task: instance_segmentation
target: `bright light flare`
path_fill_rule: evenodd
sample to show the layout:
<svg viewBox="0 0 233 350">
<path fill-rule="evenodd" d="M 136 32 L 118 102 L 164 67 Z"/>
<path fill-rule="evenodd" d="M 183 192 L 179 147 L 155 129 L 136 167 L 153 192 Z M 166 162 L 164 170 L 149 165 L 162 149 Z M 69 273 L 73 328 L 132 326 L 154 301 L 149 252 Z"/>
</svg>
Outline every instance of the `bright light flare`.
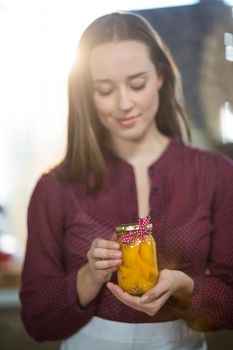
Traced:
<svg viewBox="0 0 233 350">
<path fill-rule="evenodd" d="M 232 106 L 229 102 L 225 102 L 220 111 L 220 119 L 221 127 L 222 139 L 223 143 L 233 142 L 233 110 Z"/>
</svg>

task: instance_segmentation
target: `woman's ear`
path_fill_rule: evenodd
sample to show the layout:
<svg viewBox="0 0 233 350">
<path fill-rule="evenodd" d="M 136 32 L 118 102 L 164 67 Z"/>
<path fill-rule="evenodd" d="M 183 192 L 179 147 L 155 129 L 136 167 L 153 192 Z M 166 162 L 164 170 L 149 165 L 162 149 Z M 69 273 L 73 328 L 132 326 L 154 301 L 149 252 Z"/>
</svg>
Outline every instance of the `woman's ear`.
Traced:
<svg viewBox="0 0 233 350">
<path fill-rule="evenodd" d="M 164 78 L 163 75 L 159 74 L 161 75 L 158 75 L 158 89 L 160 90 L 163 86 L 164 82 Z"/>
</svg>

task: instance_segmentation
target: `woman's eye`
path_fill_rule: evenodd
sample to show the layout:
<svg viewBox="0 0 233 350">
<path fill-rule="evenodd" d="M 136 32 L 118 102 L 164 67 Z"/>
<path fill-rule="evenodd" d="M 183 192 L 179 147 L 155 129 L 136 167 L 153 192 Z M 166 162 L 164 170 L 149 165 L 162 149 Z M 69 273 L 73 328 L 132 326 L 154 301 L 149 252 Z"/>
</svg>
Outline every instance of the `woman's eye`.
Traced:
<svg viewBox="0 0 233 350">
<path fill-rule="evenodd" d="M 102 90 L 98 90 L 97 93 L 101 96 L 107 96 L 111 94 L 112 92 L 112 90 L 108 90 L 104 91 Z"/>
<path fill-rule="evenodd" d="M 145 82 L 142 84 L 132 85 L 131 87 L 132 89 L 138 91 L 136 90 L 141 90 L 145 88 L 146 84 Z"/>
<path fill-rule="evenodd" d="M 110 86 L 97 86 L 95 87 L 94 88 L 94 93 L 95 93 L 100 96 L 108 96 L 113 92 L 113 88 Z"/>
</svg>

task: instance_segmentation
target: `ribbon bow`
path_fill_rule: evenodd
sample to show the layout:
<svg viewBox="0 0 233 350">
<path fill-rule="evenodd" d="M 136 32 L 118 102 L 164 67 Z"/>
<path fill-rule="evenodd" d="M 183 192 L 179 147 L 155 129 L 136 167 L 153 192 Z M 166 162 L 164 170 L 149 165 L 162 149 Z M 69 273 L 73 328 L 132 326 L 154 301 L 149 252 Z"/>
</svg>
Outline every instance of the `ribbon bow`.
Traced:
<svg viewBox="0 0 233 350">
<path fill-rule="evenodd" d="M 126 234 L 122 237 L 122 243 L 125 244 L 129 244 L 135 242 L 135 241 L 144 239 L 146 235 L 151 234 L 151 229 L 149 229 L 148 230 L 147 225 L 150 224 L 150 216 L 147 216 L 143 218 L 139 218 L 138 222 L 139 228 L 140 229 L 136 230 L 130 232 Z"/>
<path fill-rule="evenodd" d="M 139 227 L 138 234 L 139 237 L 144 237 L 147 233 L 148 235 L 147 225 L 150 224 L 150 216 L 147 216 L 143 218 L 139 218 L 138 223 Z"/>
</svg>

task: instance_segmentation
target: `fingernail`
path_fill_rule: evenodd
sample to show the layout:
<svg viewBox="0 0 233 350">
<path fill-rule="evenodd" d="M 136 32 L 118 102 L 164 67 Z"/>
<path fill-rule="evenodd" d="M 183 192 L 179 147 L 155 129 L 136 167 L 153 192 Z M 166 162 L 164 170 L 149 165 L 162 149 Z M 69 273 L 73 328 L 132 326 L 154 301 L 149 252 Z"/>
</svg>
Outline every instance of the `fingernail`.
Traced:
<svg viewBox="0 0 233 350">
<path fill-rule="evenodd" d="M 114 291 L 114 285 L 110 284 L 111 285 L 107 284 L 107 288 L 112 292 Z"/>
<path fill-rule="evenodd" d="M 143 295 L 141 298 L 141 301 L 142 303 L 146 303 L 148 301 L 149 297 L 147 295 Z"/>
<path fill-rule="evenodd" d="M 121 258 L 122 254 L 120 251 L 118 251 L 114 253 L 114 256 L 119 258 L 120 256 Z"/>
<path fill-rule="evenodd" d="M 122 260 L 121 259 L 117 259 L 116 261 L 115 259 L 115 265 L 121 265 L 122 264 Z"/>
</svg>

